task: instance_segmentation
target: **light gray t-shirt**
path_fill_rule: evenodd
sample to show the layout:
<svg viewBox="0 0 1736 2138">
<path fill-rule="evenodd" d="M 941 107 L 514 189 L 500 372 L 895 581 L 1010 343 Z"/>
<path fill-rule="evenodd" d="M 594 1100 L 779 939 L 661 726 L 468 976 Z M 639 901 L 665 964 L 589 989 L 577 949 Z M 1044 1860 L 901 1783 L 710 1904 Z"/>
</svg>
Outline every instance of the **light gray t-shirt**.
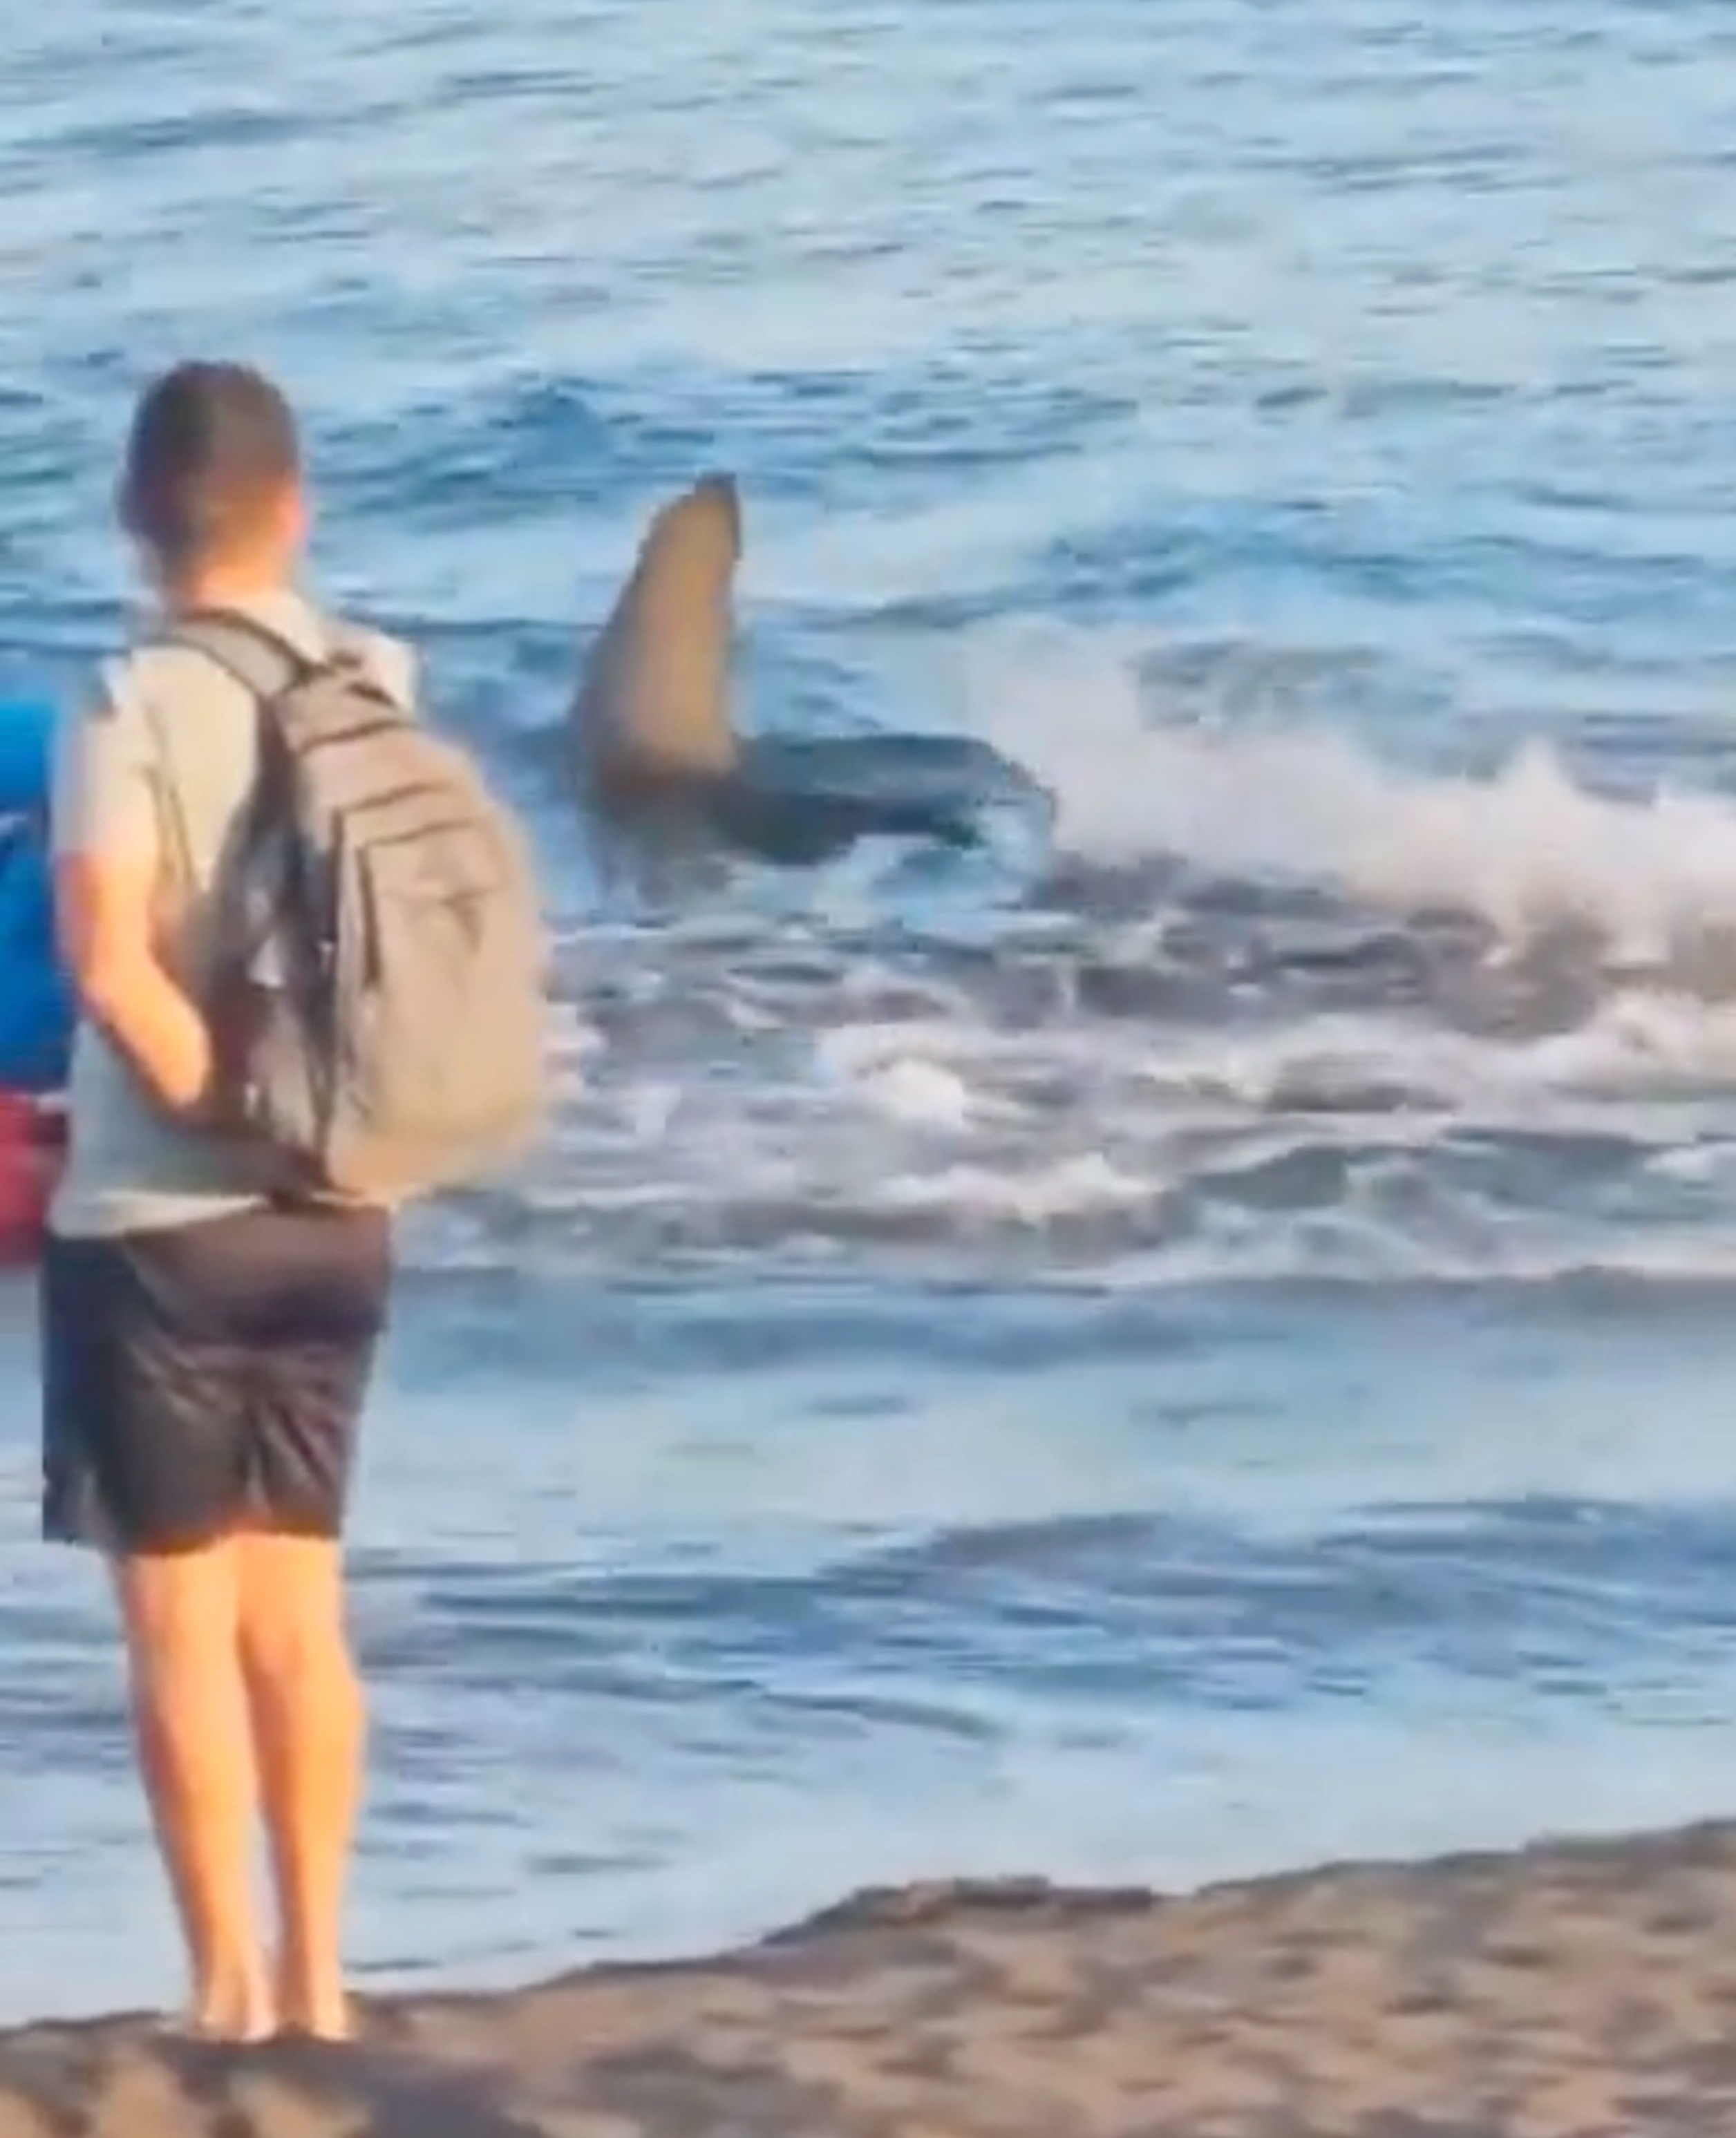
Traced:
<svg viewBox="0 0 1736 2138">
<path fill-rule="evenodd" d="M 104 665 L 92 701 L 61 723 L 56 744 L 52 812 L 55 847 L 61 854 L 121 852 L 154 834 L 158 852 L 157 936 L 164 965 L 194 993 L 198 988 L 214 881 L 251 797 L 257 765 L 257 701 L 210 657 L 192 648 L 149 643 L 149 633 L 131 652 Z M 126 1059 L 100 1031 L 82 1020 L 75 1036 L 69 1081 L 70 1151 L 50 1215 L 51 1229 L 65 1237 L 109 1235 L 180 1225 L 247 1207 L 260 1199 L 257 1172 L 236 1144 L 166 1115 L 149 1097 Z M 298 651 L 314 657 L 325 651 L 335 631 L 369 663 L 379 683 L 408 709 L 413 704 L 414 658 L 401 642 L 328 622 L 300 595 L 289 592 L 248 603 L 244 612 Z"/>
</svg>

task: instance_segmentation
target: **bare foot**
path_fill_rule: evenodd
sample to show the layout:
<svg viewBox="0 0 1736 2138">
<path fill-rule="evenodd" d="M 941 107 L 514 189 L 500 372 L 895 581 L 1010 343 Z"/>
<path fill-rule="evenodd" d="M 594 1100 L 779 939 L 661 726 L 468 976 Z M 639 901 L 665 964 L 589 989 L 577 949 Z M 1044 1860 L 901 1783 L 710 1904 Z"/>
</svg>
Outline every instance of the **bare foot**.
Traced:
<svg viewBox="0 0 1736 2138">
<path fill-rule="evenodd" d="M 276 2032 L 277 2018 L 262 1983 L 246 1985 L 232 1994 L 207 1994 L 196 1999 L 180 2021 L 180 2030 L 193 2038 L 208 2042 L 245 2044 L 265 2042 Z"/>
<path fill-rule="evenodd" d="M 277 2004 L 277 2028 L 282 2035 L 328 2043 L 346 2043 L 355 2038 L 354 2019 L 349 2000 L 340 1984 L 307 1986 L 281 1974 Z"/>
</svg>

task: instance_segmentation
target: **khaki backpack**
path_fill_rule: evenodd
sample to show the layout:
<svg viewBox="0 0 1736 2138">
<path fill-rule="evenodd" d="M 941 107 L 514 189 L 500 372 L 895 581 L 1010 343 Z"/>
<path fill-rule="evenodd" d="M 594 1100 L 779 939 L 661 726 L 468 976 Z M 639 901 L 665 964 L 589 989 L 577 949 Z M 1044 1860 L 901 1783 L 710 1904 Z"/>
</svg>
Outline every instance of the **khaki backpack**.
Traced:
<svg viewBox="0 0 1736 2138">
<path fill-rule="evenodd" d="M 256 700 L 259 766 L 254 795 L 216 884 L 210 1015 L 218 1064 L 214 1109 L 223 1123 L 276 1154 L 289 1189 L 386 1202 L 466 1181 L 511 1162 L 538 1132 L 546 1107 L 545 940 L 529 845 L 467 752 L 429 730 L 389 696 L 339 633 L 325 657 L 311 660 L 246 615 L 211 611 L 177 621 L 170 642 L 198 650 L 227 671 Z"/>
</svg>

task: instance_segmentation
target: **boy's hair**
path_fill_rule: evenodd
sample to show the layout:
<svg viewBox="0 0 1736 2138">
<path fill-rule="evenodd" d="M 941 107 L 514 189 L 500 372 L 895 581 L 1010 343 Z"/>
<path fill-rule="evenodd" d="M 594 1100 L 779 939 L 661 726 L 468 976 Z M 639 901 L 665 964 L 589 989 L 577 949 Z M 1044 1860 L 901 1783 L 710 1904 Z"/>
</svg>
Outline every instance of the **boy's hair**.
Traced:
<svg viewBox="0 0 1736 2138">
<path fill-rule="evenodd" d="M 120 492 L 120 514 L 127 530 L 172 572 L 197 568 L 257 537 L 284 492 L 301 478 L 301 454 L 295 419 L 282 393 L 259 372 L 236 363 L 194 362 L 180 364 L 159 378 L 142 396 L 134 415 Z"/>
</svg>

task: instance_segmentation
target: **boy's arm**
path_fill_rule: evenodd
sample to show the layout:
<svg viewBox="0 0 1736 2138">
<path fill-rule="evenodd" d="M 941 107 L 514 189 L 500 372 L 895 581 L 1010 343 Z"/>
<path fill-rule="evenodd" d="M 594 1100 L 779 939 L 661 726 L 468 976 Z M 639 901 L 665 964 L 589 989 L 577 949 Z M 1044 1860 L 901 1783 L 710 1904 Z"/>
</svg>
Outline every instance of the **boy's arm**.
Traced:
<svg viewBox="0 0 1736 2138">
<path fill-rule="evenodd" d="M 211 1078 L 211 1044 L 205 1022 L 158 958 L 153 922 L 159 865 L 159 830 L 148 727 L 120 675 L 107 678 L 96 703 L 63 725 L 57 739 L 54 807 L 56 915 L 61 950 L 85 1015 L 115 1042 L 159 1102 L 174 1112 L 191 1110 L 205 1097 Z"/>
</svg>

